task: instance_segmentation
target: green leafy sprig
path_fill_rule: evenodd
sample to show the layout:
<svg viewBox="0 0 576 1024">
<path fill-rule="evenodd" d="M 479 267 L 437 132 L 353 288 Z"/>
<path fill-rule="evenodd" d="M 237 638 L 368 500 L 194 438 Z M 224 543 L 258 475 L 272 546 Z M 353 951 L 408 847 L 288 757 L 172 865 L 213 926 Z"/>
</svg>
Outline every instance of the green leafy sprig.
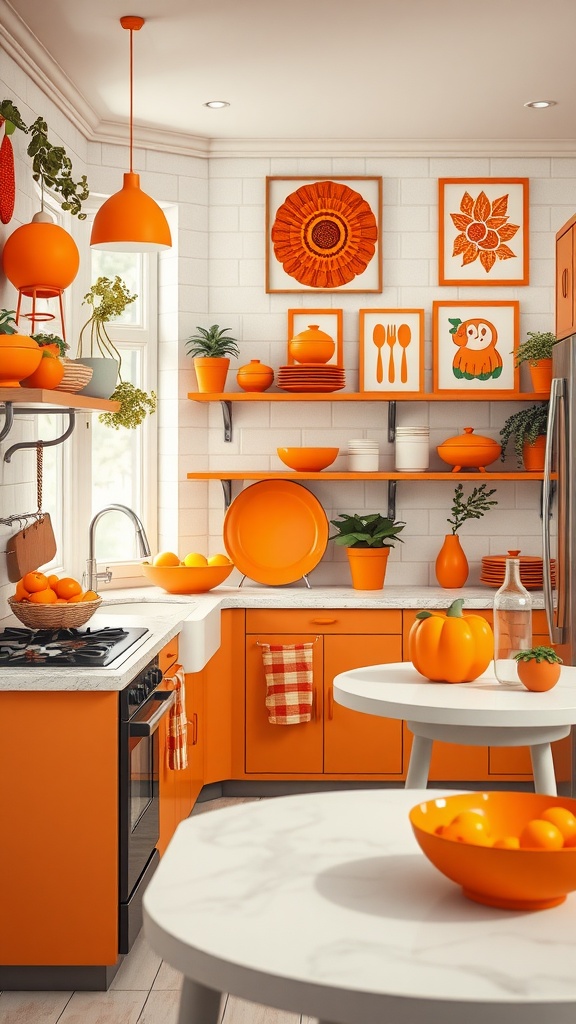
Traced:
<svg viewBox="0 0 576 1024">
<path fill-rule="evenodd" d="M 213 325 L 208 329 L 196 326 L 198 334 L 190 336 L 186 343 L 186 352 L 189 357 L 204 357 L 221 358 L 227 356 L 239 357 L 239 351 L 237 340 L 231 336 L 225 336 L 231 328 L 220 329 L 218 325 Z"/>
<path fill-rule="evenodd" d="M 2 309 L 0 312 L 0 334 L 9 335 L 18 333 L 18 331 L 15 319 L 16 311 L 14 310 L 6 310 Z"/>
<path fill-rule="evenodd" d="M 483 483 L 473 489 L 470 495 L 465 500 L 463 486 L 461 482 L 456 487 L 451 511 L 453 515 L 446 520 L 450 524 L 454 535 L 467 519 L 478 519 L 483 517 L 490 507 L 499 503 L 495 500 L 489 500 L 495 492 L 495 488 L 486 491 L 487 484 Z"/>
<path fill-rule="evenodd" d="M 514 655 L 515 660 L 520 661 L 529 661 L 534 660 L 538 663 L 545 661 L 549 663 L 563 663 L 563 659 L 557 654 L 555 650 L 547 646 L 537 646 L 520 652 Z"/>
<path fill-rule="evenodd" d="M 406 523 L 398 521 L 394 521 L 377 513 L 364 516 L 358 515 L 349 515 L 342 513 L 339 519 L 329 521 L 339 531 L 328 538 L 335 540 L 336 544 L 348 547 L 371 548 L 393 547 L 396 541 L 404 542 L 398 535 L 404 528 Z"/>
</svg>

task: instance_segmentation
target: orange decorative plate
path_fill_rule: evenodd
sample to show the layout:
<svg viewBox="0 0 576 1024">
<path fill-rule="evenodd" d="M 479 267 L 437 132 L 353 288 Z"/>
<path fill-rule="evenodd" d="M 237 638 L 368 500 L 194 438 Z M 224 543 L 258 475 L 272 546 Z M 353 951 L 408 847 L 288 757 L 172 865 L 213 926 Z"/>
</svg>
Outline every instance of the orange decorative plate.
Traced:
<svg viewBox="0 0 576 1024">
<path fill-rule="evenodd" d="M 227 553 L 239 571 L 257 583 L 274 586 L 292 583 L 313 570 L 319 563 L 326 549 L 329 531 L 327 516 L 318 499 L 303 486 L 294 482 L 281 480 L 266 480 L 249 486 L 239 493 L 230 506 L 224 519 L 223 538 Z"/>
</svg>

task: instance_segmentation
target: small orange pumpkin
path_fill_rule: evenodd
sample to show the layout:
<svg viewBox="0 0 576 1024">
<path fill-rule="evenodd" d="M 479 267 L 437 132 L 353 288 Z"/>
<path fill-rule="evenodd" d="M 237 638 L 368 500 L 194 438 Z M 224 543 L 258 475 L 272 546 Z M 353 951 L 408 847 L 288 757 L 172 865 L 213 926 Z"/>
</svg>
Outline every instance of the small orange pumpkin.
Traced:
<svg viewBox="0 0 576 1024">
<path fill-rule="evenodd" d="M 544 692 L 552 688 L 560 679 L 562 658 L 557 655 L 553 648 L 542 646 L 520 652 L 516 657 L 518 676 L 523 685 L 529 690 L 536 692 Z"/>
<path fill-rule="evenodd" d="M 426 610 L 419 612 L 409 634 L 409 657 L 417 671 L 430 680 L 454 683 L 468 682 L 474 680 L 486 670 L 494 654 L 494 638 L 490 625 L 482 616 L 462 613 L 464 600 L 458 597 L 446 611 Z"/>
</svg>

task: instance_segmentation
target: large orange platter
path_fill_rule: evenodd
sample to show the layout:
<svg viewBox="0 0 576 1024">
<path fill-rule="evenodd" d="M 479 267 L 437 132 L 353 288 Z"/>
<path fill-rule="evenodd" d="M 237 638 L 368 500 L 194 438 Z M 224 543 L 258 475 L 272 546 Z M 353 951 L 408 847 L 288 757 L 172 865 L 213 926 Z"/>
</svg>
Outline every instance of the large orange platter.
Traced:
<svg viewBox="0 0 576 1024">
<path fill-rule="evenodd" d="M 294 582 L 313 570 L 321 559 L 327 546 L 329 530 L 327 517 L 318 499 L 302 485 L 285 480 L 266 480 L 249 486 L 239 493 L 230 506 L 224 519 L 223 538 L 227 553 L 239 571 L 254 581 L 266 585 L 282 585 Z"/>
</svg>

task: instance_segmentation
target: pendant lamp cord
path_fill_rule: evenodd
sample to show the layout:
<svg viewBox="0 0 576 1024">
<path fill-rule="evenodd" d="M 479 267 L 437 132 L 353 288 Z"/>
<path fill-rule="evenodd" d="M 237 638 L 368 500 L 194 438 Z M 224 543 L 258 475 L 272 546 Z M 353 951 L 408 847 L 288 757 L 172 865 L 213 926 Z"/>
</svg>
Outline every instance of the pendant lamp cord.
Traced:
<svg viewBox="0 0 576 1024">
<path fill-rule="evenodd" d="M 129 157 L 130 173 L 133 173 L 133 33 L 133 29 L 130 27 L 130 82 L 129 105 L 129 147 L 130 153 Z"/>
</svg>

